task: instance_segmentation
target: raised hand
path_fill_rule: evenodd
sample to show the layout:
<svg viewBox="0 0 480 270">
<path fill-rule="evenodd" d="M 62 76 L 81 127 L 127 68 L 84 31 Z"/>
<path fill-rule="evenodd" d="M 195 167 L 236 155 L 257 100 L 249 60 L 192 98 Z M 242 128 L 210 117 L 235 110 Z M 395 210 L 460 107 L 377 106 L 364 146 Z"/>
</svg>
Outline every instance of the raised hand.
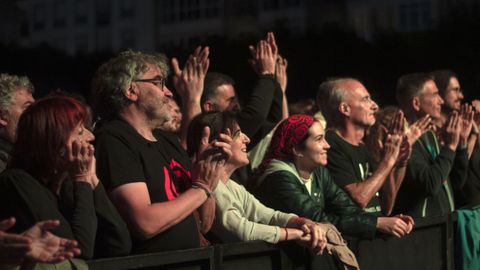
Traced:
<svg viewBox="0 0 480 270">
<path fill-rule="evenodd" d="M 287 72 L 288 63 L 287 59 L 282 57 L 283 56 L 278 55 L 275 71 L 276 78 L 284 94 L 285 94 L 287 86 L 288 79 Z"/>
<path fill-rule="evenodd" d="M 472 105 L 473 107 L 475 112 L 474 115 L 474 120 L 478 127 L 479 125 L 480 127 L 480 100 L 474 100 L 472 101 Z"/>
<path fill-rule="evenodd" d="M 403 112 L 401 110 L 396 113 L 394 117 L 390 123 L 387 132 L 389 134 L 396 134 L 400 135 L 403 134 L 405 127 L 405 118 Z"/>
<path fill-rule="evenodd" d="M 402 144 L 403 139 L 402 135 L 396 134 L 388 134 L 383 145 L 383 160 L 385 160 L 392 166 L 396 164 L 399 158 L 400 150 L 400 148 Z"/>
<path fill-rule="evenodd" d="M 215 140 L 209 144 L 210 129 L 205 126 L 202 136 L 198 151 L 195 155 L 193 161 L 192 178 L 192 182 L 197 185 L 204 187 L 211 193 L 216 187 L 220 178 L 225 177 L 224 167 L 225 163 L 231 155 L 231 148 L 228 139 L 231 143 L 231 137 L 227 135 L 221 136 L 220 140 Z"/>
<path fill-rule="evenodd" d="M 273 32 L 268 32 L 267 34 L 266 41 L 270 46 L 272 50 L 272 53 L 275 57 L 276 60 L 278 56 L 278 47 L 276 43 L 275 37 Z"/>
<path fill-rule="evenodd" d="M 472 128 L 474 120 L 474 111 L 472 106 L 467 104 L 463 104 L 465 105 L 462 105 L 459 117 L 460 133 L 460 144 L 465 145 L 468 141 Z"/>
<path fill-rule="evenodd" d="M 407 138 L 409 144 L 412 145 L 428 130 L 431 122 L 431 118 L 428 114 L 423 117 L 419 119 L 406 128 L 405 134 Z"/>
<path fill-rule="evenodd" d="M 480 112 L 480 100 L 473 100 L 472 102 L 472 106 L 473 106 L 476 112 Z"/>
<path fill-rule="evenodd" d="M 405 119 L 403 111 L 400 110 L 394 117 L 391 123 L 387 132 L 392 135 L 390 139 L 390 143 L 396 145 L 398 139 L 399 146 L 399 150 L 398 155 L 396 159 L 396 163 L 402 166 L 407 162 L 410 157 L 411 153 L 411 145 L 407 139 L 406 119 Z M 389 142 L 388 136 L 387 136 L 385 144 Z M 391 153 L 395 155 L 396 147 L 394 152 Z"/>
<path fill-rule="evenodd" d="M 77 248 L 77 241 L 58 237 L 48 231 L 56 227 L 61 223 L 57 220 L 49 220 L 47 221 L 38 222 L 22 234 L 31 240 L 31 250 L 26 254 L 26 258 L 37 262 L 52 263 L 57 263 L 69 258 L 80 255 L 80 249 Z"/>
<path fill-rule="evenodd" d="M 278 56 L 278 50 L 273 33 L 269 32 L 265 40 L 260 40 L 255 47 L 251 45 L 249 47 L 250 53 L 252 58 L 248 61 L 254 70 L 258 75 L 275 74 L 275 67 Z"/>
<path fill-rule="evenodd" d="M 190 55 L 183 69 L 180 69 L 179 63 L 176 58 L 172 58 L 171 62 L 173 71 L 173 82 L 175 89 L 184 102 L 192 101 L 199 102 L 203 92 L 204 80 L 209 67 L 209 47 L 204 47 L 203 50 L 200 46 L 195 49 L 192 55 Z"/>
<path fill-rule="evenodd" d="M 450 116 L 445 127 L 444 132 L 444 139 L 445 145 L 451 149 L 452 151 L 456 151 L 458 145 L 460 140 L 461 127 L 460 122 L 460 117 L 457 111 L 453 111 Z"/>
</svg>

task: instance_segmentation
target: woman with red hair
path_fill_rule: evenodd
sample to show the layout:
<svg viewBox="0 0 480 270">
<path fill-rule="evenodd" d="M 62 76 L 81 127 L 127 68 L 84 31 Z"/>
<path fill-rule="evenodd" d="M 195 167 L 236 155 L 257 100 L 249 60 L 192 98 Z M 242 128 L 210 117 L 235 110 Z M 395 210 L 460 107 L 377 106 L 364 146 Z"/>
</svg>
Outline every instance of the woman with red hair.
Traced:
<svg viewBox="0 0 480 270">
<path fill-rule="evenodd" d="M 115 256 L 127 255 L 130 251 L 131 241 L 125 224 L 108 198 L 102 185 L 96 175 L 94 149 L 90 142 L 94 140 L 94 136 L 88 128 L 90 121 L 90 115 L 87 107 L 75 99 L 63 96 L 51 96 L 37 101 L 24 111 L 18 123 L 17 137 L 7 169 L 0 177 L 0 219 L 14 216 L 17 222 L 11 231 L 17 233 L 22 232 L 41 220 L 60 220 L 60 225 L 50 231 L 60 237 L 77 240 L 83 258 Z"/>
</svg>

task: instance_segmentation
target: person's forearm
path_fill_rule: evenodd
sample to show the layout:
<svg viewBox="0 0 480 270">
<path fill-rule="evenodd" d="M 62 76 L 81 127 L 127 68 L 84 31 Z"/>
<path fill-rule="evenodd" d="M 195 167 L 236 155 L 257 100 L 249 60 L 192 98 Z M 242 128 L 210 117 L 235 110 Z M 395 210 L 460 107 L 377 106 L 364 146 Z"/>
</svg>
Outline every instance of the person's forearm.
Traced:
<svg viewBox="0 0 480 270">
<path fill-rule="evenodd" d="M 365 208 L 376 193 L 380 190 L 392 169 L 393 165 L 387 162 L 382 161 L 379 165 L 377 170 L 369 177 L 363 181 L 346 185 L 345 189 L 349 194 L 353 201 L 361 208 Z"/>
<path fill-rule="evenodd" d="M 181 146 L 185 149 L 187 148 L 187 140 L 188 130 L 189 124 L 194 117 L 201 113 L 201 111 L 200 100 L 196 100 L 195 99 L 187 101 L 182 101 L 183 105 L 182 104 L 183 112 L 182 121 L 180 129 L 180 142 Z"/>
<path fill-rule="evenodd" d="M 468 149 L 467 147 L 468 154 L 468 158 L 470 161 L 470 158 L 477 143 L 478 137 L 479 137 L 478 132 L 477 134 L 473 134 L 469 137 L 468 142 Z"/>
<path fill-rule="evenodd" d="M 280 241 L 296 240 L 300 239 L 303 235 L 304 234 L 303 231 L 300 230 L 295 228 L 290 228 L 281 228 L 280 233 L 281 231 L 280 237 Z"/>
<path fill-rule="evenodd" d="M 285 92 L 283 96 L 282 107 L 282 120 L 283 120 L 289 117 L 288 105 L 288 101 L 286 95 L 286 94 Z"/>
<path fill-rule="evenodd" d="M 381 189 L 380 196 L 380 202 L 382 209 L 382 213 L 388 217 L 392 212 L 398 191 L 402 183 L 405 176 L 406 170 L 406 165 L 398 168 L 394 168 L 390 173 Z"/>
<path fill-rule="evenodd" d="M 78 245 L 82 252 L 81 257 L 85 259 L 89 259 L 93 257 L 98 221 L 95 213 L 94 200 L 94 194 L 91 188 L 91 184 L 87 182 L 75 182 L 74 185 L 74 203 L 75 201 L 72 218 L 68 220 L 75 238 L 78 242 Z"/>
<path fill-rule="evenodd" d="M 168 229 L 182 221 L 201 205 L 204 203 L 207 198 L 206 193 L 201 189 L 189 189 L 174 200 L 158 203 L 153 203 L 144 207 L 143 209 L 138 209 L 137 213 L 131 215 L 129 219 L 134 226 L 138 237 L 145 239 L 150 238 Z"/>
<path fill-rule="evenodd" d="M 261 126 L 257 123 L 262 123 L 267 120 L 267 117 L 270 111 L 271 105 L 273 98 L 275 90 L 275 84 L 277 83 L 273 77 L 273 76 L 268 75 L 266 76 L 260 76 L 256 84 L 247 101 L 245 106 L 243 106 L 238 116 L 238 122 L 243 132 L 251 138 L 257 133 Z"/>
<path fill-rule="evenodd" d="M 205 234 L 210 230 L 214 220 L 215 214 L 215 200 L 213 196 L 209 198 L 198 208 L 201 223 L 200 226 L 200 232 L 204 234 Z"/>
</svg>

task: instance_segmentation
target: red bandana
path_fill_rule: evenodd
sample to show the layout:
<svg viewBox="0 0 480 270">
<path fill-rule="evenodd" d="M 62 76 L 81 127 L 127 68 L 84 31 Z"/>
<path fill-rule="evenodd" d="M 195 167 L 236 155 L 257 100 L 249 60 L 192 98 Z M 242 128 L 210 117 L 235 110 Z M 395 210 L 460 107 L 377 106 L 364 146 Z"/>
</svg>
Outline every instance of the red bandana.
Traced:
<svg viewBox="0 0 480 270">
<path fill-rule="evenodd" d="M 259 168 L 259 172 L 263 173 L 268 166 L 271 160 L 275 159 L 283 161 L 291 161 L 293 154 L 293 148 L 298 146 L 299 142 L 306 138 L 308 135 L 308 130 L 315 120 L 312 116 L 300 114 L 293 115 L 281 122 L 276 129 L 271 141 L 270 145 Z"/>
</svg>

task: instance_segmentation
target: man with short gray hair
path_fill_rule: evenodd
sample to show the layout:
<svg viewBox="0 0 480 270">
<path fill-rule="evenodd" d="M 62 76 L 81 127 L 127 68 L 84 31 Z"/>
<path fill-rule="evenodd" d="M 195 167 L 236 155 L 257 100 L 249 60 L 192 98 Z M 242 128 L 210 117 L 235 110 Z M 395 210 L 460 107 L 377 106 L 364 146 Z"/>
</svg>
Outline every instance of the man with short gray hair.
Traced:
<svg viewBox="0 0 480 270">
<path fill-rule="evenodd" d="M 20 76 L 5 74 L 0 74 L 0 172 L 4 170 L 7 164 L 13 144 L 15 140 L 18 121 L 20 116 L 27 107 L 35 101 L 32 95 L 34 92 L 34 87 L 28 78 L 24 76 Z"/>
<path fill-rule="evenodd" d="M 409 216 L 387 217 L 381 217 L 382 210 L 379 194 L 381 190 L 384 198 L 382 205 L 390 208 L 396 194 L 390 189 L 383 189 L 385 183 L 398 161 L 402 139 L 401 135 L 395 134 L 389 135 L 383 144 L 384 151 L 382 161 L 374 168 L 363 140 L 367 129 L 375 123 L 375 113 L 378 109 L 378 105 L 372 100 L 368 91 L 362 83 L 356 79 L 350 78 L 337 78 L 327 80 L 320 85 L 318 97 L 321 109 L 326 119 L 328 129 L 326 133 L 326 139 L 331 147 L 329 151 L 327 167 L 333 179 L 350 197 L 357 205 L 365 211 L 378 216 L 376 227 L 379 231 L 401 237 L 412 231 L 413 221 Z M 384 215 L 390 215 L 387 211 Z"/>
<path fill-rule="evenodd" d="M 433 131 L 426 132 L 413 144 L 411 157 L 408 163 L 405 180 L 399 191 L 395 208 L 397 212 L 406 212 L 416 217 L 422 217 L 446 215 L 456 210 L 455 199 L 453 193 L 461 189 L 464 184 L 468 166 L 467 147 L 467 141 L 473 124 L 473 114 L 470 107 L 468 111 L 454 112 L 447 119 L 443 129 L 444 136 L 442 141 Z M 410 124 L 422 117 L 429 115 L 433 121 L 438 120 L 441 116 L 441 108 L 444 103 L 433 77 L 426 73 L 412 73 L 401 76 L 397 81 L 396 94 L 397 100 L 405 113 Z"/>
</svg>

